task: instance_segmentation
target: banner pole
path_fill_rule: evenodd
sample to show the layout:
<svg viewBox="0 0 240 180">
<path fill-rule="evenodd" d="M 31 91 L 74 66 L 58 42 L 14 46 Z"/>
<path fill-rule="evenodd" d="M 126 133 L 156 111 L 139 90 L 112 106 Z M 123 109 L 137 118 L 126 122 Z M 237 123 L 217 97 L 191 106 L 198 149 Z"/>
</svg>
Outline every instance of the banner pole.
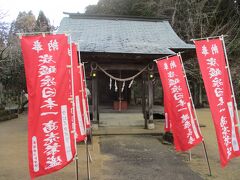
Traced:
<svg viewBox="0 0 240 180">
<path fill-rule="evenodd" d="M 85 66 L 84 62 L 83 64 L 82 62 L 83 66 L 83 74 L 85 79 L 84 80 L 85 86 L 87 89 L 86 79 Z M 90 114 L 89 110 L 89 106 L 88 106 L 87 113 L 87 114 L 89 121 L 90 127 L 91 127 Z M 89 105 L 88 101 L 88 97 L 86 98 L 87 104 Z M 89 130 L 90 132 L 88 133 L 91 133 L 91 131 L 90 130 L 92 129 Z M 80 53 L 79 52 L 79 54 L 80 54 Z"/>
<path fill-rule="evenodd" d="M 199 129 L 199 130 L 202 135 L 198 119 L 196 112 L 195 105 L 194 105 L 190 90 L 190 88 L 186 74 L 186 73 L 183 63 L 182 58 L 180 53 L 178 53 L 178 55 L 180 59 L 181 65 L 182 63 L 182 68 L 184 73 L 184 77 L 186 81 L 187 86 L 190 97 L 189 97 L 191 101 L 192 106 L 194 111 L 194 113 Z M 208 156 L 204 140 L 203 138 L 202 143 L 203 147 L 206 161 L 207 161 L 208 168 L 209 172 L 209 176 L 212 176 L 211 171 L 211 169 Z"/>
<path fill-rule="evenodd" d="M 82 77 L 81 85 L 82 83 L 82 87 L 83 87 L 82 81 L 84 81 L 85 88 L 87 88 L 86 79 L 85 81 L 86 77 L 85 71 L 85 67 L 84 63 L 81 62 L 80 47 L 80 41 L 78 44 L 79 58 L 79 65 L 83 65 L 83 72 L 82 72 L 84 77 L 84 80 Z M 84 109 L 86 110 L 87 116 L 87 118 L 88 116 L 87 121 L 89 120 L 90 128 L 91 126 L 91 125 L 89 113 L 89 105 L 87 110 L 85 107 Z M 86 97 L 86 101 L 88 105 L 88 98 L 88 97 Z M 83 94 L 84 96 L 83 92 L 84 92 L 82 88 L 82 96 Z M 80 73 L 82 71 L 81 68 L 80 69 Z M 88 132 L 91 132 L 89 128 Z M 87 133 L 87 130 L 86 131 Z"/>
<path fill-rule="evenodd" d="M 74 88 L 74 84 L 73 67 L 73 59 L 72 46 L 72 42 L 71 35 L 69 35 L 70 47 L 71 54 L 70 58 L 71 62 L 71 78 L 72 82 L 71 80 L 72 92 L 72 107 L 73 121 L 74 129 L 73 127 L 74 135 L 74 140 L 76 153 L 75 156 L 75 166 L 76 180 L 78 180 L 79 177 L 78 172 L 78 155 L 77 150 L 76 133 L 76 127 L 75 110 L 75 105 Z"/>
<path fill-rule="evenodd" d="M 189 150 L 189 161 L 193 160 L 192 159 L 191 150 Z"/>
<path fill-rule="evenodd" d="M 190 39 L 190 41 L 194 41 L 192 42 L 196 41 L 209 39 L 213 39 L 222 37 L 226 36 L 225 37 L 228 35 L 222 35 L 220 36 L 215 36 L 209 37 L 205 38 L 207 37 L 202 38 Z"/>
<path fill-rule="evenodd" d="M 88 138 L 88 134 L 91 134 L 91 129 L 87 129 L 86 126 L 86 124 L 88 120 L 85 120 L 86 119 L 84 118 L 85 122 L 84 122 L 86 138 L 85 139 L 86 152 L 87 164 L 87 172 L 88 180 L 90 180 L 90 174 L 89 157 L 89 149 L 88 145 L 89 141 Z M 87 88 L 86 83 L 85 79 L 83 79 L 82 74 L 83 74 L 84 78 L 86 77 L 85 74 L 85 68 L 84 64 L 82 64 L 81 60 L 80 51 L 80 43 L 78 43 L 79 58 L 80 72 L 81 87 L 82 87 L 81 91 L 82 93 L 82 97 L 84 97 L 83 81 L 84 81 L 85 85 L 85 88 L 86 86 Z M 89 117 L 89 124 L 90 122 L 90 117 L 88 116 L 89 112 L 89 108 L 88 106 L 88 110 L 86 110 L 88 112 L 83 112 L 84 114 L 87 113 L 87 117 L 88 119 Z M 88 105 L 88 96 L 86 99 Z M 81 65 L 82 66 L 83 66 L 83 73 L 82 71 Z M 84 105 L 83 104 L 83 108 L 84 110 Z M 86 117 L 85 114 L 84 116 L 85 118 Z M 86 109 L 86 106 L 85 108 Z"/>
<path fill-rule="evenodd" d="M 235 111 L 237 122 L 239 124 L 237 124 L 239 132 L 240 132 L 240 122 L 238 112 L 237 105 L 235 97 L 234 89 L 233 86 L 232 79 L 231 75 L 230 70 L 228 59 L 225 45 L 224 36 L 222 35 L 223 36 L 219 37 L 222 42 L 222 43 L 224 50 L 225 60 L 227 67 L 228 74 L 231 87 L 233 102 L 234 100 Z"/>
<path fill-rule="evenodd" d="M 159 61 L 160 60 L 172 57 L 177 55 L 177 53 L 170 55 L 159 58 L 152 60 L 155 62 Z"/>
<path fill-rule="evenodd" d="M 87 172 L 88 180 L 92 179 L 91 178 L 90 172 L 89 157 L 90 159 L 89 155 L 90 151 L 89 153 L 89 148 L 88 143 L 89 145 L 89 139 L 88 135 L 92 134 L 91 133 L 91 129 L 88 129 L 88 133 L 86 135 L 86 148 L 87 164 Z M 85 68 L 84 64 L 82 64 L 83 66 L 83 73 L 84 79 L 83 79 L 85 86 L 86 89 L 87 85 L 86 87 L 85 72 Z M 88 116 L 89 112 L 89 108 L 88 106 L 87 112 L 86 112 L 89 119 L 89 124 L 90 122 L 90 117 Z M 86 101 L 88 105 L 88 97 L 86 97 Z M 80 55 L 80 50 L 79 53 Z"/>
<path fill-rule="evenodd" d="M 78 52 L 79 50 L 78 56 L 79 70 L 80 74 L 79 72 L 80 80 L 81 87 L 82 89 L 80 91 L 82 95 L 83 98 L 84 96 L 83 84 L 82 80 L 83 82 L 82 71 L 81 65 L 82 66 L 81 62 L 80 51 L 80 46 L 78 43 Z M 84 132 L 86 136 L 85 141 L 87 140 L 87 134 L 86 123 L 85 116 L 83 116 L 84 122 L 84 128 L 85 132 Z M 84 110 L 84 105 L 83 108 Z M 82 113 L 84 113 L 83 111 Z"/>
<path fill-rule="evenodd" d="M 209 175 L 210 176 L 212 176 L 211 170 L 209 162 L 208 155 L 206 148 L 205 142 L 203 139 L 202 144 L 204 151 L 205 157 L 208 165 Z"/>
<path fill-rule="evenodd" d="M 90 177 L 90 172 L 89 159 L 89 152 L 88 143 L 86 140 L 86 148 L 87 162 L 87 174 L 88 180 L 92 179 Z"/>
<path fill-rule="evenodd" d="M 30 32 L 20 33 L 20 32 L 15 34 L 18 36 L 21 37 L 21 36 L 32 35 L 46 34 L 57 34 L 55 32 L 49 31 L 47 32 Z"/>
<path fill-rule="evenodd" d="M 93 139 L 92 138 L 92 134 L 91 127 L 88 131 L 91 142 L 92 144 Z M 87 113 L 90 125 L 91 126 L 90 116 L 89 107 L 89 105 L 87 111 Z M 85 63 L 83 63 L 83 69 L 84 77 L 86 77 L 86 76 L 85 69 Z M 88 151 L 90 162 L 92 162 L 92 158 L 88 147 Z M 84 83 L 85 81 L 85 87 L 87 87 L 86 80 L 86 78 L 85 79 Z M 86 100 L 87 102 L 88 106 L 89 104 L 88 101 L 88 96 Z"/>
</svg>

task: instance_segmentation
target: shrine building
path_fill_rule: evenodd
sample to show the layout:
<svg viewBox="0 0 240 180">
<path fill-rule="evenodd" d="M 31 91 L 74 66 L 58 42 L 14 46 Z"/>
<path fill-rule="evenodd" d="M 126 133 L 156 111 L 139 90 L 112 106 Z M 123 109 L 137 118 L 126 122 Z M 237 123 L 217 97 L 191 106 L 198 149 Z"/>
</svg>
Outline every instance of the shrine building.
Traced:
<svg viewBox="0 0 240 180">
<path fill-rule="evenodd" d="M 170 25 L 168 21 L 154 18 L 127 17 L 111 16 L 93 16 L 76 13 L 64 13 L 69 16 L 63 18 L 58 29 L 57 33 L 64 33 L 71 34 L 71 40 L 79 45 L 81 60 L 85 64 L 87 81 L 88 88 L 92 94 L 89 98 L 93 124 L 99 124 L 99 114 L 106 109 L 116 112 L 123 112 L 133 109 L 137 109 L 143 113 L 145 121 L 145 128 L 149 124 L 153 123 L 154 106 L 163 106 L 163 94 L 158 72 L 154 60 L 168 55 L 172 55 L 178 52 L 184 52 L 182 55 L 183 59 L 190 57 L 195 53 L 195 49 L 194 45 L 186 43 L 178 37 Z M 199 100 L 198 95 L 195 93 L 193 96 L 195 102 Z"/>
</svg>

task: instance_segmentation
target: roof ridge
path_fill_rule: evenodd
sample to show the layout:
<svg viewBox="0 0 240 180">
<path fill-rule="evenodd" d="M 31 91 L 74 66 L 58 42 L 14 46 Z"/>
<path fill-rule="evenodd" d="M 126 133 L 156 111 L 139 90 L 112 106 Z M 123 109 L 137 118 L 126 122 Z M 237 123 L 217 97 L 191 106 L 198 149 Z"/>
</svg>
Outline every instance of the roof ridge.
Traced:
<svg viewBox="0 0 240 180">
<path fill-rule="evenodd" d="M 75 13 L 63 12 L 63 14 L 69 15 L 69 18 L 76 19 L 94 19 L 111 20 L 121 20 L 144 21 L 156 22 L 163 21 L 167 21 L 170 19 L 166 17 L 165 16 L 159 17 L 150 17 L 138 16 L 134 16 L 116 15 L 101 15 L 95 14 L 97 15 L 91 15 L 80 13 Z"/>
</svg>

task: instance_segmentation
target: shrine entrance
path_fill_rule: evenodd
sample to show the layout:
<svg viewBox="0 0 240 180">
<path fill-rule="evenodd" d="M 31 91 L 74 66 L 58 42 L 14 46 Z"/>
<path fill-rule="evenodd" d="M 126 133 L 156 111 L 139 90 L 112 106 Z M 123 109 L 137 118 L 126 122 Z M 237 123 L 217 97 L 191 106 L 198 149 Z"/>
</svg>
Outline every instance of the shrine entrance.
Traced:
<svg viewBox="0 0 240 180">
<path fill-rule="evenodd" d="M 145 65 L 131 66 L 127 63 L 125 66 L 117 64 L 101 64 L 96 62 L 92 62 L 89 72 L 89 87 L 91 87 L 92 96 L 91 97 L 93 119 L 92 117 L 93 123 L 101 126 L 107 120 L 106 113 L 112 113 L 113 118 L 109 124 L 116 125 L 124 124 L 127 125 L 138 125 L 142 124 L 145 128 L 149 128 L 149 124 L 154 127 L 153 120 L 153 105 L 154 101 L 153 90 L 153 82 L 155 79 L 159 79 L 158 74 L 154 75 L 156 73 L 154 69 L 153 63 Z M 135 115 L 135 119 L 130 118 L 130 113 Z M 159 105 L 162 101 L 162 97 L 161 95 L 160 99 Z M 119 123 L 116 121 L 119 117 Z"/>
</svg>

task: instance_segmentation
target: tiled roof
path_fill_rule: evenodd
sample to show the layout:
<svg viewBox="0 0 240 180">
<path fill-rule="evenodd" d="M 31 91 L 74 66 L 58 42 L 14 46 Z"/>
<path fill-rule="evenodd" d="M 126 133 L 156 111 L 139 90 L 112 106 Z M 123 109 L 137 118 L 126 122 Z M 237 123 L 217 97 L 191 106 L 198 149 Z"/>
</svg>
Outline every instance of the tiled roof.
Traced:
<svg viewBox="0 0 240 180">
<path fill-rule="evenodd" d="M 64 17 L 61 22 L 57 33 L 71 33 L 71 37 L 73 42 L 80 43 L 80 47 L 82 52 L 97 52 L 120 53 L 149 54 L 171 54 L 175 53 L 170 49 L 192 49 L 195 47 L 191 44 L 187 44 L 179 38 L 170 25 L 168 21 L 142 20 L 122 18 L 124 19 L 111 18 L 113 19 L 105 18 L 86 18 L 85 16 L 78 18 L 69 16 L 71 17 Z"/>
</svg>

